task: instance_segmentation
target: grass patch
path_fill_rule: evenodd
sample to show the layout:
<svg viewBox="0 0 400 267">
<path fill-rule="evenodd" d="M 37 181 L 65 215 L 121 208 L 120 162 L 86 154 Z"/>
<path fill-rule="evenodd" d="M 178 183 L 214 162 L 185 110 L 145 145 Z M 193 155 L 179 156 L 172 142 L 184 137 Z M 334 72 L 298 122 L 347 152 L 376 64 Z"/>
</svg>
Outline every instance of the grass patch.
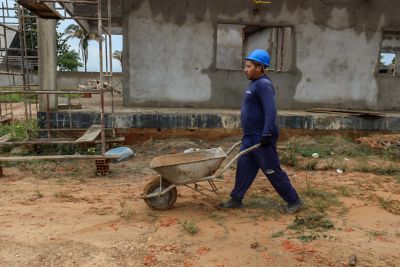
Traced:
<svg viewBox="0 0 400 267">
<path fill-rule="evenodd" d="M 317 138 L 305 136 L 300 138 L 298 137 L 294 137 L 289 139 L 286 144 L 287 151 L 303 157 L 312 157 L 312 153 L 318 153 L 320 158 L 324 158 L 329 157 L 333 155 L 353 157 L 362 156 L 376 155 L 380 154 L 379 151 L 374 150 L 363 144 L 355 143 L 350 139 L 346 137 L 334 136 L 325 136 Z"/>
<path fill-rule="evenodd" d="M 300 216 L 296 216 L 296 217 L 292 223 L 287 228 L 292 229 L 298 231 L 302 231 L 308 229 L 308 230 L 321 231 L 326 231 L 332 229 L 334 229 L 334 225 L 332 221 L 330 219 L 325 213 L 317 212 L 313 212 Z"/>
<path fill-rule="evenodd" d="M 342 186 L 338 186 L 334 188 L 339 192 L 341 196 L 345 197 L 349 197 L 352 191 L 352 190 L 345 186 L 341 185 Z"/>
<path fill-rule="evenodd" d="M 74 99 L 79 98 L 81 98 L 83 94 L 77 93 L 74 93 L 70 94 L 60 94 L 61 97 Z"/>
<path fill-rule="evenodd" d="M 222 223 L 224 219 L 225 218 L 218 213 L 219 212 L 214 211 L 212 213 L 211 211 L 208 215 L 209 218 L 214 221 L 218 224 L 222 224 Z"/>
<path fill-rule="evenodd" d="M 193 235 L 199 232 L 200 230 L 199 228 L 194 221 L 190 220 L 186 220 L 183 222 L 178 222 L 181 224 L 184 231 L 192 235 Z"/>
<path fill-rule="evenodd" d="M 318 163 L 318 160 L 314 159 L 314 160 L 309 161 L 305 164 L 304 168 L 306 169 L 304 170 L 316 170 L 316 167 Z"/>
<path fill-rule="evenodd" d="M 0 93 L 0 101 L 3 103 L 12 103 L 23 102 L 24 100 L 24 96 L 23 94 L 13 93 L 1 93 L 1 90 Z M 36 101 L 36 96 L 29 96 L 31 97 L 26 96 L 28 97 L 27 100 L 28 102 L 33 103 Z"/>
<path fill-rule="evenodd" d="M 118 213 L 120 217 L 127 221 L 129 221 L 136 213 L 131 207 L 127 207 L 125 202 L 120 202 L 120 209 L 119 213 Z"/>
<path fill-rule="evenodd" d="M 312 212 L 302 215 L 297 215 L 293 222 L 287 228 L 296 231 L 297 237 L 300 241 L 305 242 L 310 242 L 320 237 L 320 232 L 324 232 L 329 230 L 334 229 L 334 225 L 330 218 L 325 213 L 319 212 Z"/>
<path fill-rule="evenodd" d="M 335 158 L 333 157 L 331 157 L 324 160 L 322 166 L 318 169 L 323 170 L 330 170 L 335 169 Z"/>
<path fill-rule="evenodd" d="M 310 242 L 319 238 L 321 236 L 315 233 L 311 233 L 309 234 L 301 235 L 297 237 L 301 242 Z"/>
<path fill-rule="evenodd" d="M 73 196 L 67 193 L 63 192 L 55 192 L 54 195 L 54 197 L 59 198 L 64 198 L 69 199 L 73 198 Z"/>
<path fill-rule="evenodd" d="M 35 195 L 36 198 L 43 198 L 44 194 L 43 196 L 43 193 L 41 193 L 38 187 L 39 186 L 36 186 Z"/>
<path fill-rule="evenodd" d="M 306 204 L 307 207 L 312 210 L 316 210 L 320 212 L 323 212 L 328 208 L 333 205 L 339 205 L 340 203 L 337 197 L 334 193 L 325 191 L 320 189 L 308 187 L 302 194 L 308 197 Z"/>
<path fill-rule="evenodd" d="M 281 162 L 282 164 L 294 167 L 296 167 L 298 163 L 298 161 L 297 157 L 295 153 L 289 151 L 288 153 L 283 154 L 282 159 L 281 157 Z"/>
<path fill-rule="evenodd" d="M 284 231 L 276 231 L 278 232 L 274 232 L 271 236 L 272 238 L 276 238 L 284 236 L 285 232 L 284 234 Z"/>
<path fill-rule="evenodd" d="M 381 207 L 386 210 L 393 214 L 398 215 L 400 215 L 400 201 L 394 200 L 389 199 L 391 198 L 386 199 L 381 197 L 379 197 L 379 202 Z"/>
<path fill-rule="evenodd" d="M 376 166 L 368 165 L 362 161 L 352 170 L 356 171 L 381 175 L 386 175 L 390 176 L 399 175 L 400 173 L 400 167 L 397 166 L 392 163 L 390 163 L 386 165 L 380 165 Z"/>
<path fill-rule="evenodd" d="M 0 127 L 0 136 L 3 136 L 10 133 L 11 137 L 10 141 L 21 141 L 27 138 L 26 130 L 29 129 L 35 129 L 37 128 L 37 124 L 36 120 L 33 120 L 28 122 L 22 121 L 14 121 L 10 124 L 9 125 L 5 124 Z"/>
<path fill-rule="evenodd" d="M 370 237 L 375 238 L 383 237 L 384 236 L 388 234 L 384 231 L 383 230 L 381 231 L 373 230 L 375 231 L 369 231 L 368 234 Z"/>
</svg>

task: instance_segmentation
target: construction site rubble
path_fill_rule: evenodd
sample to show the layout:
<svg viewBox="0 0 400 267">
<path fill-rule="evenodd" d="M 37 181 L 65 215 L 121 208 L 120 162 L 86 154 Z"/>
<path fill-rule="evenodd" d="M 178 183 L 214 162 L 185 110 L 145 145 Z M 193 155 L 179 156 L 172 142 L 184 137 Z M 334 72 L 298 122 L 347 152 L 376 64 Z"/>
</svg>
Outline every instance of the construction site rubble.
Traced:
<svg viewBox="0 0 400 267">
<path fill-rule="evenodd" d="M 366 145 L 374 149 L 398 149 L 400 152 L 400 134 L 382 134 L 380 135 L 376 135 L 365 137 L 361 137 L 355 140 L 358 142 Z"/>
<path fill-rule="evenodd" d="M 99 83 L 100 85 L 100 81 L 97 79 L 90 79 L 83 83 L 78 85 L 78 89 L 83 91 L 84 90 L 99 90 L 100 88 Z M 107 82 L 103 82 L 103 90 L 111 90 L 116 93 L 121 95 L 121 91 L 114 88 L 111 84 Z"/>
</svg>

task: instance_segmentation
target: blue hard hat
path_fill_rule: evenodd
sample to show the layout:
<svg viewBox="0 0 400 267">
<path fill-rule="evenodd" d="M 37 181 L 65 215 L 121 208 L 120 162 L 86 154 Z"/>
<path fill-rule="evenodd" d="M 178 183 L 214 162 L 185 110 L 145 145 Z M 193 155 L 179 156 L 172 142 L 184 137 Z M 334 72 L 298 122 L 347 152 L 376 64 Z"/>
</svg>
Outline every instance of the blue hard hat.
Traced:
<svg viewBox="0 0 400 267">
<path fill-rule="evenodd" d="M 252 51 L 249 56 L 248 55 L 245 59 L 254 61 L 261 64 L 268 66 L 269 66 L 270 62 L 270 56 L 268 52 L 264 50 L 260 49 L 259 49 Z"/>
</svg>

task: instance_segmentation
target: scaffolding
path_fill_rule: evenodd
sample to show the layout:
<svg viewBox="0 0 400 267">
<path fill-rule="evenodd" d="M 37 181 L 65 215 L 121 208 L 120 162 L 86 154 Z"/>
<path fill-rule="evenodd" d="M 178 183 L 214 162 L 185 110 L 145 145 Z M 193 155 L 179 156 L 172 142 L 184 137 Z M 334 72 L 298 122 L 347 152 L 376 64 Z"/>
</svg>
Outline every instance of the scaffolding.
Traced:
<svg viewBox="0 0 400 267">
<path fill-rule="evenodd" d="M 104 161 L 116 157 L 110 156 L 105 156 L 107 142 L 121 142 L 124 138 L 117 138 L 114 126 L 114 90 L 112 78 L 113 74 L 112 57 L 112 39 L 111 0 L 106 0 L 107 4 L 103 10 L 102 0 L 86 0 L 76 1 L 66 0 L 62 1 L 46 0 L 20 0 L 16 2 L 7 0 L 1 4 L 0 25 L 0 75 L 3 80 L 0 89 L 0 119 L 3 123 L 12 121 L 15 116 L 12 97 L 21 96 L 24 104 L 24 117 L 26 122 L 30 121 L 36 116 L 39 109 L 37 100 L 41 97 L 45 101 L 46 127 L 37 130 L 37 139 L 32 139 L 32 129 L 26 129 L 26 139 L 22 141 L 10 141 L 6 136 L 0 137 L 0 145 L 58 144 L 64 144 L 101 143 L 101 155 L 93 155 L 94 159 L 104 165 Z M 45 90 L 32 83 L 32 72 L 38 68 L 38 54 L 34 38 L 37 34 L 37 18 L 69 20 L 85 20 L 97 23 L 97 33 L 99 37 L 99 60 L 100 70 L 96 88 L 59 90 Z M 69 132 L 83 129 L 73 129 L 71 111 L 71 96 L 75 94 L 96 94 L 100 96 L 100 119 L 99 124 L 90 126 L 82 136 L 75 140 L 63 140 L 53 137 L 55 132 Z M 69 128 L 63 128 L 53 127 L 51 117 L 57 110 L 50 110 L 50 98 L 61 96 L 68 96 L 67 104 L 69 117 Z M 86 5 L 97 8 L 94 16 L 75 16 L 69 10 L 75 5 Z M 109 92 L 111 99 L 111 127 L 105 128 L 105 96 Z M 46 156 L 45 159 L 71 159 L 72 155 L 56 156 Z M 35 159 L 35 157 L 13 157 L 17 161 Z M 12 161 L 12 157 L 0 157 L 0 172 L 2 161 Z M 106 130 L 111 133 L 111 138 L 106 139 Z M 101 140 L 96 140 L 99 135 Z M 16 46 L 16 40 L 20 43 Z M 9 83 L 4 85 L 5 81 Z"/>
</svg>

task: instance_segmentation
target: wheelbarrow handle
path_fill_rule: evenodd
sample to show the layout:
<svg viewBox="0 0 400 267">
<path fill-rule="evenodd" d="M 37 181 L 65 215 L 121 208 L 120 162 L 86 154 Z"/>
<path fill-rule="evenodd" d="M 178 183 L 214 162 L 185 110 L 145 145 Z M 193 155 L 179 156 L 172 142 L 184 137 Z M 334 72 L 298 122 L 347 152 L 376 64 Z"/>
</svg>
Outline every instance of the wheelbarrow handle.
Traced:
<svg viewBox="0 0 400 267">
<path fill-rule="evenodd" d="M 222 171 L 217 174 L 215 174 L 215 177 L 218 178 L 222 176 L 223 174 L 238 158 L 259 148 L 262 145 L 259 143 L 249 148 L 244 150 L 239 153 L 233 158 L 228 162 L 222 170 Z M 238 143 L 234 145 L 238 146 L 237 145 Z M 230 151 L 229 151 L 227 152 L 232 152 Z M 231 149 L 233 150 L 232 147 Z"/>
<path fill-rule="evenodd" d="M 242 142 L 242 141 L 240 141 L 236 143 L 227 151 L 226 155 L 228 156 L 237 146 L 239 146 Z"/>
</svg>

